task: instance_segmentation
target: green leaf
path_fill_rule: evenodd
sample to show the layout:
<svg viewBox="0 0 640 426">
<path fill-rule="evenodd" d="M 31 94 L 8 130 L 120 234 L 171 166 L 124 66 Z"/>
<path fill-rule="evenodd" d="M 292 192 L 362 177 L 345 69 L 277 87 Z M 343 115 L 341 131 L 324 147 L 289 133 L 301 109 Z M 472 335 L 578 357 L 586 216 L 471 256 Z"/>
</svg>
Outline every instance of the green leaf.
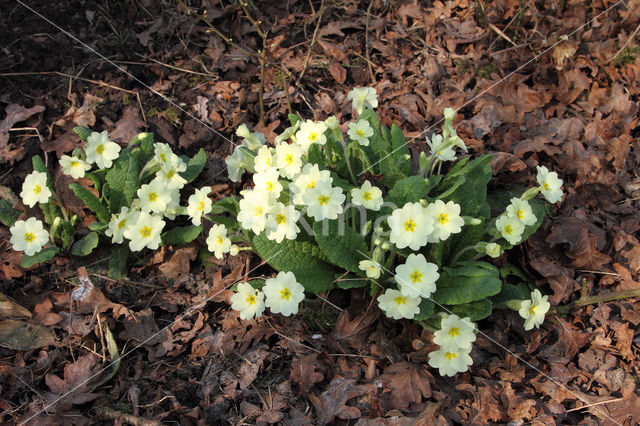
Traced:
<svg viewBox="0 0 640 426">
<path fill-rule="evenodd" d="M 16 221 L 22 212 L 12 208 L 12 204 L 8 201 L 3 199 L 4 200 L 0 200 L 0 220 L 4 225 L 9 227 L 13 226 Z"/>
<path fill-rule="evenodd" d="M 476 261 L 459 262 L 460 266 L 455 268 L 444 267 L 440 273 L 440 277 L 436 283 L 436 291 L 433 298 L 440 304 L 453 305 L 463 304 L 480 300 L 494 295 L 500 292 L 502 283 L 499 277 L 499 273 L 498 268 L 486 262 Z"/>
<path fill-rule="evenodd" d="M 92 231 L 101 232 L 105 231 L 108 227 L 108 224 L 101 222 L 97 221 L 99 222 L 94 222 L 88 225 L 88 228 Z"/>
<path fill-rule="evenodd" d="M 234 217 L 236 216 L 229 216 L 213 215 L 208 217 L 210 221 L 220 224 L 225 225 L 225 227 L 230 228 L 237 229 L 241 226 L 240 225 L 239 221 Z"/>
<path fill-rule="evenodd" d="M 52 226 L 56 218 L 61 217 L 62 215 L 59 209 L 56 204 L 51 201 L 47 202 L 47 203 L 39 205 L 43 213 L 45 218 L 45 222 L 50 226 Z"/>
<path fill-rule="evenodd" d="M 299 115 L 295 114 L 288 114 L 288 118 L 291 127 L 295 126 L 297 122 L 301 121 L 301 119 Z"/>
<path fill-rule="evenodd" d="M 62 231 L 60 237 L 63 243 L 62 249 L 66 251 L 71 244 L 73 235 L 75 234 L 75 229 L 72 224 L 68 221 L 62 221 L 61 224 Z"/>
<path fill-rule="evenodd" d="M 398 167 L 401 173 L 405 175 L 411 175 L 411 166 L 410 159 L 405 158 L 410 155 L 410 150 L 401 129 L 395 124 L 393 124 L 390 131 L 391 139 L 391 155 Z"/>
<path fill-rule="evenodd" d="M 98 234 L 95 232 L 91 232 L 73 244 L 71 251 L 72 254 L 76 256 L 86 256 L 92 253 L 93 249 L 97 247 L 99 240 Z"/>
<path fill-rule="evenodd" d="M 139 167 L 143 168 L 144 166 L 153 154 L 154 137 L 153 133 L 144 132 L 138 134 L 132 138 L 129 144 L 129 147 L 133 156 L 137 158 Z"/>
<path fill-rule="evenodd" d="M 477 321 L 485 318 L 491 315 L 493 307 L 492 302 L 487 298 L 464 304 L 452 306 L 448 308 L 452 313 L 460 317 L 460 318 L 469 317 L 471 321 Z"/>
<path fill-rule="evenodd" d="M 335 274 L 335 282 L 337 287 L 343 289 L 361 288 L 370 285 L 370 280 L 366 279 L 357 278 L 353 276 L 342 276 L 345 274 Z"/>
<path fill-rule="evenodd" d="M 106 207 L 92 192 L 80 185 L 72 182 L 69 186 L 77 197 L 81 199 L 88 208 L 95 212 L 98 219 L 102 222 L 108 223 L 111 219 L 111 215 Z"/>
<path fill-rule="evenodd" d="M 328 263 L 318 247 L 306 242 L 285 239 L 280 244 L 268 239 L 263 235 L 256 235 L 253 239 L 254 247 L 263 260 L 279 271 L 289 271 L 293 272 L 297 280 L 304 286 L 306 291 L 316 294 L 329 290 L 334 279 L 334 275 L 337 271 Z"/>
<path fill-rule="evenodd" d="M 504 308 L 507 302 L 514 300 L 525 300 L 530 298 L 530 290 L 525 283 L 522 282 L 516 285 L 506 283 L 502 285 L 500 293 L 490 298 L 492 302 L 497 308 Z"/>
<path fill-rule="evenodd" d="M 200 226 L 191 225 L 187 226 L 181 227 L 176 227 L 166 232 L 161 235 L 162 244 L 166 246 L 171 245 L 183 245 L 191 242 L 197 238 L 201 233 L 204 227 Z"/>
<path fill-rule="evenodd" d="M 31 256 L 24 254 L 22 260 L 21 267 L 26 269 L 38 264 L 46 262 L 54 258 L 56 254 L 60 252 L 59 247 L 52 247 L 46 248 Z"/>
<path fill-rule="evenodd" d="M 240 209 L 239 206 L 239 197 L 225 197 L 213 203 L 211 214 L 229 213 L 233 215 L 237 215 Z"/>
<path fill-rule="evenodd" d="M 266 283 L 266 279 L 256 278 L 254 279 L 250 279 L 250 280 L 246 282 L 251 285 L 254 289 L 261 290 L 264 286 Z M 232 291 L 237 292 L 237 288 L 240 283 L 238 282 L 230 287 L 231 292 Z"/>
<path fill-rule="evenodd" d="M 489 208 L 487 202 L 487 185 L 492 176 L 492 171 L 490 163 L 491 159 L 491 155 L 484 155 L 473 160 L 467 164 L 464 159 L 458 162 L 447 175 L 439 186 L 440 189 L 450 195 L 438 197 L 445 202 L 452 200 L 461 206 L 461 215 L 476 217 L 480 215 L 489 216 Z M 447 190 L 455 186 L 455 190 L 451 193 Z M 465 178 L 464 182 L 460 182 L 461 175 Z M 458 167 L 461 162 L 463 165 Z"/>
<path fill-rule="evenodd" d="M 99 192 L 101 191 L 105 181 L 105 176 L 109 169 L 99 169 L 85 174 L 85 177 L 89 178 L 92 182 L 95 189 Z"/>
<path fill-rule="evenodd" d="M 420 176 L 412 176 L 399 180 L 387 194 L 384 201 L 395 203 L 398 208 L 402 208 L 407 202 L 418 202 L 426 197 L 428 190 L 425 179 Z"/>
<path fill-rule="evenodd" d="M 125 148 L 121 152 L 119 157 L 111 169 L 107 173 L 105 179 L 110 188 L 109 205 L 111 213 L 119 213 L 122 206 L 130 206 L 140 185 L 139 176 L 139 169 L 137 159 L 131 155 L 129 149 Z"/>
<path fill-rule="evenodd" d="M 189 183 L 195 180 L 205 167 L 206 161 L 206 155 L 205 150 L 201 148 L 195 156 L 189 160 L 187 164 L 187 169 L 180 175 Z"/>
<path fill-rule="evenodd" d="M 108 269 L 108 273 L 109 277 L 117 279 L 121 279 L 126 278 L 126 268 L 127 260 L 129 256 L 130 252 L 128 245 L 114 245 L 111 250 L 111 255 L 109 258 Z"/>
<path fill-rule="evenodd" d="M 326 168 L 326 163 L 324 154 L 322 153 L 320 145 L 316 144 L 311 144 L 308 151 L 308 162 L 312 164 L 317 164 L 321 170 Z"/>
<path fill-rule="evenodd" d="M 77 126 L 73 128 L 73 130 L 83 141 L 87 141 L 88 137 L 94 132 L 90 129 L 85 127 L 79 126 Z"/>
<path fill-rule="evenodd" d="M 413 319 L 417 321 L 424 321 L 431 317 L 434 311 L 435 305 L 433 301 L 429 299 L 422 299 L 420 305 L 419 304 L 420 311 Z"/>
<path fill-rule="evenodd" d="M 343 222 L 336 220 L 314 222 L 313 228 L 315 239 L 321 249 L 326 256 L 333 264 L 358 274 L 365 272 L 359 269 L 359 261 L 371 258 L 368 248 L 362 236 Z"/>
</svg>

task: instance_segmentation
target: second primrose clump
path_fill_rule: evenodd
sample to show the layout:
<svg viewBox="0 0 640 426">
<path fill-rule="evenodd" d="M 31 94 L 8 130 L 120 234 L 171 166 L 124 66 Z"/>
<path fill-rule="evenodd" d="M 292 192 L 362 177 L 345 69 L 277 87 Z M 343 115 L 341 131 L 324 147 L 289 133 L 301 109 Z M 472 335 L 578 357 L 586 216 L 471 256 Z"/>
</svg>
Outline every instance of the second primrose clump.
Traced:
<svg viewBox="0 0 640 426">
<path fill-rule="evenodd" d="M 235 132 L 243 141 L 226 160 L 230 179 L 239 182 L 245 172 L 252 173 L 253 187 L 242 191 L 234 212 L 238 222 L 228 221 L 227 227 L 241 230 L 262 259 L 280 272 L 275 278 L 241 283 L 230 300 L 242 319 L 260 317 L 266 308 L 286 316 L 296 313 L 305 293 L 323 293 L 335 286 L 344 289 L 367 287 L 383 312 L 392 319 L 414 319 L 435 330 L 434 341 L 440 348 L 429 355 L 429 364 L 448 377 L 465 370 L 473 363 L 470 354 L 477 329 L 473 322 L 489 316 L 493 309 L 509 307 L 518 310 L 525 321 L 525 330 L 540 326 L 549 307 L 548 299 L 521 279 L 527 277 L 513 265 L 500 269 L 480 259 L 487 256 L 495 258 L 532 235 L 544 220 L 545 202 L 535 196 L 539 193 L 551 204 L 562 199 L 562 182 L 554 172 L 538 166 L 538 186 L 526 190 L 519 188 L 488 193 L 487 187 L 492 175 L 489 154 L 471 160 L 467 155 L 448 168 L 447 174 L 440 174 L 444 163 L 456 160 L 456 150 L 466 152 L 466 146 L 453 127 L 454 111 L 446 107 L 441 134 L 427 136 L 428 152 L 421 152 L 416 172 L 412 167 L 410 152 L 402 132 L 395 124 L 390 128 L 380 123 L 376 114 L 377 96 L 373 88 L 357 88 L 348 94 L 358 118 L 346 124 L 346 139 L 335 116 L 323 121 L 302 120 L 296 115 L 289 115 L 291 125 L 270 144 L 260 132 L 252 133 L 245 124 Z"/>
</svg>

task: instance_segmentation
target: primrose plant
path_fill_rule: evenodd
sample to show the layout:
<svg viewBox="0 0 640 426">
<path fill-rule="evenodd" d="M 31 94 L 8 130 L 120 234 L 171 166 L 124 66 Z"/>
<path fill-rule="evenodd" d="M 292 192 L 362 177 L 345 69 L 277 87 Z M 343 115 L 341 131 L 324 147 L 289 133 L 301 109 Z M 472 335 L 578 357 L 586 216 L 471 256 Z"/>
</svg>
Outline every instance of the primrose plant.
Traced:
<svg viewBox="0 0 640 426">
<path fill-rule="evenodd" d="M 20 195 L 25 206 L 39 207 L 44 223 L 35 217 L 18 220 L 22 212 L 14 209 L 7 201 L 0 201 L 0 221 L 10 226 L 11 236 L 10 243 L 15 250 L 24 252 L 22 266 L 26 268 L 49 260 L 62 250 L 76 256 L 88 256 L 99 244 L 100 239 L 112 245 L 109 260 L 109 275 L 113 277 L 125 277 L 127 261 L 133 253 L 147 249 L 154 250 L 163 245 L 183 245 L 195 240 L 203 231 L 202 220 L 212 213 L 227 211 L 214 203 L 209 197 L 212 188 L 206 186 L 192 191 L 186 187 L 202 172 L 206 162 L 206 154 L 202 149 L 192 158 L 176 155 L 168 144 L 155 142 L 152 133 L 141 133 L 134 137 L 125 148 L 110 140 L 106 130 L 100 133 L 76 126 L 75 131 L 86 143 L 83 148 L 76 149 L 71 156 L 63 155 L 58 162 L 62 172 L 78 180 L 69 186 L 74 193 L 95 215 L 95 220 L 83 228 L 78 217 L 70 213 L 57 193 L 50 174 L 41 157 L 35 156 L 32 160 L 34 171 L 25 178 Z M 225 225 L 213 224 L 206 240 L 208 250 L 220 259 L 224 253 L 240 251 L 227 236 Z M 180 200 L 185 198 L 189 194 L 186 205 L 181 205 Z"/>
<path fill-rule="evenodd" d="M 549 307 L 548 298 L 532 288 L 527 276 L 514 265 L 498 268 L 482 258 L 496 258 L 534 233 L 545 217 L 545 202 L 535 197 L 539 192 L 551 204 L 562 199 L 561 179 L 544 167 L 538 167 L 538 186 L 487 192 L 492 175 L 491 156 L 455 158 L 467 149 L 453 126 L 454 110 L 445 108 L 442 131 L 426 138 L 427 151 L 420 153 L 415 171 L 404 135 L 395 124 L 390 128 L 380 123 L 374 109 L 378 103 L 374 88 L 357 88 L 348 94 L 357 118 L 342 126 L 334 116 L 324 121 L 302 120 L 298 115 L 289 115 L 290 126 L 270 144 L 261 133 L 251 133 L 245 124 L 236 131 L 243 141 L 226 160 L 230 179 L 239 183 L 246 171 L 253 175 L 235 203 L 228 202 L 230 218 L 225 227 L 243 231 L 252 249 L 279 273 L 267 280 L 255 279 L 237 286 L 230 302 L 243 320 L 261 316 L 266 309 L 287 316 L 295 314 L 306 293 L 324 293 L 335 287 L 345 289 L 366 288 L 386 316 L 395 319 L 409 319 L 435 330 L 434 341 L 440 348 L 429 355 L 429 364 L 445 376 L 465 371 L 472 362 L 470 354 L 478 329 L 473 322 L 489 316 L 495 308 L 517 309 L 525 320 L 525 330 L 540 326 Z"/>
</svg>

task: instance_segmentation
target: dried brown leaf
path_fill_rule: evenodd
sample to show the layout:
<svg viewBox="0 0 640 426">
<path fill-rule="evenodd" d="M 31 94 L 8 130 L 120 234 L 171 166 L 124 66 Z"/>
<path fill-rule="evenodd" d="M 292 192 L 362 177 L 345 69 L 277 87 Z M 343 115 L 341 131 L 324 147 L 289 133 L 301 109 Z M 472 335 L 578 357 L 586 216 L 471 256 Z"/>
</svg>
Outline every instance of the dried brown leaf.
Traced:
<svg viewBox="0 0 640 426">
<path fill-rule="evenodd" d="M 409 407 L 411 403 L 417 404 L 422 402 L 422 398 L 427 398 L 431 397 L 431 389 L 430 382 L 435 380 L 424 366 L 417 366 L 407 362 L 398 362 L 391 365 L 385 369 L 383 374 L 376 379 L 375 383 L 380 385 L 383 389 L 389 389 L 388 393 L 384 396 L 381 400 L 386 409 L 405 409 Z"/>
<path fill-rule="evenodd" d="M 9 349 L 19 351 L 26 351 L 56 344 L 56 339 L 55 334 L 48 328 L 42 326 L 21 321 L 8 319 L 0 322 L 0 345 Z"/>
</svg>

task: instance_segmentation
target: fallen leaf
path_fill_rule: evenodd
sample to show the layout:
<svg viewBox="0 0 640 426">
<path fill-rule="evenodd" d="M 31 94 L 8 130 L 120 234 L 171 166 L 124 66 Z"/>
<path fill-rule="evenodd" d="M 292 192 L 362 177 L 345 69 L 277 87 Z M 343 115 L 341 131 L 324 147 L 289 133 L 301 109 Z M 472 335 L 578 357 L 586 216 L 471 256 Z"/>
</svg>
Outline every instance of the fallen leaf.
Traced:
<svg viewBox="0 0 640 426">
<path fill-rule="evenodd" d="M 0 317 L 9 318 L 31 318 L 32 315 L 30 311 L 15 302 L 7 297 L 7 296 L 0 292 Z"/>
<path fill-rule="evenodd" d="M 261 348 L 256 348 L 247 353 L 243 357 L 243 361 L 238 370 L 238 382 L 241 390 L 243 390 L 250 386 L 256 378 L 266 358 L 271 353 Z"/>
<path fill-rule="evenodd" d="M 318 39 L 317 42 L 323 49 L 328 56 L 330 58 L 334 59 L 339 62 L 343 62 L 347 60 L 347 58 L 341 47 L 337 44 L 323 39 Z"/>
<path fill-rule="evenodd" d="M 29 108 L 25 108 L 14 103 L 6 106 L 5 108 L 6 116 L 0 123 L 0 163 L 7 162 L 7 161 L 12 163 L 16 160 L 22 158 L 24 151 L 24 146 L 21 145 L 12 150 L 8 145 L 9 139 L 9 130 L 17 123 L 25 120 L 33 115 L 41 112 L 45 110 L 44 106 L 39 105 Z"/>
<path fill-rule="evenodd" d="M 329 65 L 328 69 L 331 75 L 337 83 L 342 84 L 346 79 L 347 74 L 346 70 L 340 63 L 336 61 L 332 61 Z"/>
<path fill-rule="evenodd" d="M 88 353 L 79 357 L 75 362 L 67 364 L 64 369 L 64 380 L 52 373 L 47 373 L 45 377 L 45 381 L 50 390 L 54 393 L 60 396 L 64 396 L 56 405 L 66 406 L 74 404 L 83 404 L 97 398 L 99 394 L 91 392 L 89 383 L 93 378 L 99 368 L 97 364 L 97 357 L 92 353 Z"/>
<path fill-rule="evenodd" d="M 317 359 L 319 355 L 314 353 L 315 354 L 309 354 L 292 362 L 291 367 L 291 380 L 297 384 L 300 392 L 302 393 L 306 392 L 317 383 L 322 381 L 327 371 L 327 367 L 326 364 Z"/>
<path fill-rule="evenodd" d="M 26 351 L 56 344 L 56 338 L 54 333 L 49 329 L 42 326 L 21 321 L 8 319 L 0 322 L 0 346 L 19 351 Z"/>
<path fill-rule="evenodd" d="M 573 266 L 578 268 L 595 269 L 599 269 L 610 262 L 611 258 L 607 255 L 599 252 L 596 247 L 597 241 L 597 237 L 589 232 L 584 220 L 574 217 L 565 217 L 553 226 L 552 230 L 545 240 L 552 247 L 559 244 L 568 244 L 569 248 L 565 253 L 572 261 Z"/>
<path fill-rule="evenodd" d="M 109 135 L 111 140 L 115 142 L 127 143 L 135 136 L 142 131 L 142 129 L 146 127 L 146 123 L 139 117 L 140 113 L 138 108 L 133 106 L 129 106 L 123 111 L 122 118 L 115 123 L 115 129 L 111 131 Z"/>
<path fill-rule="evenodd" d="M 424 366 L 420 367 L 407 362 L 397 362 L 387 367 L 382 375 L 377 378 L 374 383 L 385 389 L 383 392 L 389 392 L 381 398 L 381 402 L 386 409 L 407 409 L 411 403 L 419 404 L 423 398 L 431 398 L 431 390 L 430 381 L 434 381 L 434 379 Z"/>
<path fill-rule="evenodd" d="M 361 385 L 356 385 L 356 379 L 340 377 L 335 377 L 329 384 L 326 391 L 322 393 L 318 396 L 313 393 L 309 394 L 309 398 L 313 404 L 316 410 L 316 420 L 318 425 L 325 425 L 329 423 L 336 417 L 345 420 L 358 418 L 361 414 L 360 410 L 356 407 L 347 405 L 347 402 L 351 399 L 364 394 L 375 395 L 377 390 L 373 384 Z"/>
</svg>

